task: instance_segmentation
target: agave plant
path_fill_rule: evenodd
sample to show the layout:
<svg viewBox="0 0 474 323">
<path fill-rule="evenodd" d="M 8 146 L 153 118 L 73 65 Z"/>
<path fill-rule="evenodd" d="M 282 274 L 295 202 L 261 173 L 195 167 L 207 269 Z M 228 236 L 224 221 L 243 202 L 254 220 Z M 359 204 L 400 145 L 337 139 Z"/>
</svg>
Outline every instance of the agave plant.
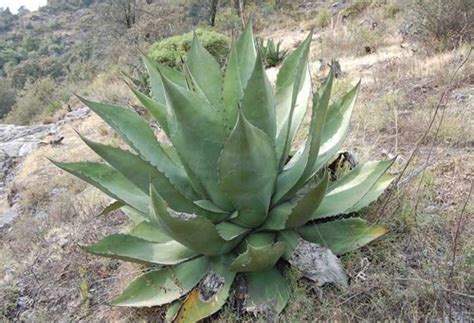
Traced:
<svg viewBox="0 0 474 323">
<path fill-rule="evenodd" d="M 115 200 L 105 211 L 123 207 L 133 216 L 135 226 L 127 233 L 113 234 L 86 248 L 90 253 L 149 265 L 147 271 L 133 281 L 111 304 L 118 306 L 147 307 L 169 304 L 169 318 L 185 322 L 198 320 L 217 312 L 225 303 L 237 274 L 246 285 L 244 307 L 249 310 L 280 313 L 289 301 L 290 288 L 282 272 L 289 264 L 321 285 L 332 280 L 324 277 L 325 269 L 318 260 L 338 262 L 337 256 L 354 250 L 384 234 L 384 228 L 350 216 L 378 198 L 391 181 L 393 176 L 385 173 L 394 160 L 374 161 L 361 164 L 336 180 L 330 180 L 326 165 L 339 151 L 348 131 L 350 118 L 359 89 L 359 84 L 339 99 L 331 102 L 330 98 L 334 75 L 330 74 L 313 94 L 308 62 L 311 34 L 284 62 L 279 72 L 274 91 L 268 79 L 249 24 L 233 46 L 225 72 L 195 37 L 182 72 L 165 67 L 144 58 L 153 94 L 151 98 L 133 89 L 139 100 L 159 124 L 173 146 L 158 141 L 148 123 L 129 108 L 81 100 L 116 131 L 130 147 L 130 151 L 83 139 L 85 143 L 108 163 L 82 162 L 69 163 L 53 162 L 58 166 L 100 189 Z M 292 145 L 307 110 L 311 105 L 311 119 L 306 140 L 292 154 Z"/>
<path fill-rule="evenodd" d="M 272 67 L 276 66 L 282 62 L 285 58 L 288 52 L 289 51 L 280 49 L 281 41 L 275 44 L 274 39 L 267 39 L 266 45 L 263 39 L 256 38 L 256 42 L 257 48 L 260 51 L 265 67 Z"/>
</svg>

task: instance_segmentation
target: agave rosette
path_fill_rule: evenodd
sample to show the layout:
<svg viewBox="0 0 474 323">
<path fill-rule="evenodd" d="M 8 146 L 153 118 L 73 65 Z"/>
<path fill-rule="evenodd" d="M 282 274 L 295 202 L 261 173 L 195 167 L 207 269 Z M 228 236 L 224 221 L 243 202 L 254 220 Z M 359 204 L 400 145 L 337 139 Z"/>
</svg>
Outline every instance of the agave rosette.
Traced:
<svg viewBox="0 0 474 323">
<path fill-rule="evenodd" d="M 136 224 L 130 232 L 111 235 L 86 248 L 91 253 L 151 265 L 151 269 L 134 280 L 111 304 L 119 306 L 148 307 L 172 303 L 170 310 L 179 321 L 195 321 L 213 314 L 224 305 L 237 274 L 242 275 L 248 285 L 245 303 L 248 308 L 260 308 L 271 303 L 275 313 L 282 312 L 290 296 L 289 286 L 276 263 L 289 261 L 299 242 L 304 241 L 329 249 L 338 255 L 354 250 L 384 234 L 386 229 L 359 218 L 335 216 L 353 214 L 378 198 L 394 177 L 385 173 L 394 160 L 374 161 L 361 164 L 333 182 L 329 179 L 327 164 L 338 152 L 347 134 L 351 115 L 359 89 L 359 84 L 334 103 L 330 98 L 334 75 L 330 74 L 313 94 L 308 62 L 311 34 L 285 60 L 279 71 L 274 90 L 268 79 L 249 24 L 233 46 L 224 73 L 214 58 L 205 50 L 196 37 L 181 72 L 144 59 L 150 78 L 152 98 L 132 90 L 169 138 L 172 146 L 159 142 L 147 121 L 128 108 L 82 100 L 120 135 L 130 147 L 130 151 L 83 139 L 107 164 L 91 162 L 55 163 L 59 167 L 90 183 L 116 200 L 105 212 L 125 206 L 133 216 Z M 311 120 L 306 141 L 290 157 L 290 151 L 298 130 L 309 106 L 311 106 Z M 204 296 L 203 287 L 207 283 L 208 294 Z"/>
</svg>

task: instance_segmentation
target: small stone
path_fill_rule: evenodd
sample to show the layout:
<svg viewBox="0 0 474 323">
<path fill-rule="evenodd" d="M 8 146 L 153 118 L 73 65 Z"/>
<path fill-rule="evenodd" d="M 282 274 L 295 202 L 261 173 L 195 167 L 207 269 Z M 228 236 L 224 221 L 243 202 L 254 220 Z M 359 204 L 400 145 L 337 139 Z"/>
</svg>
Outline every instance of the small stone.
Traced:
<svg viewBox="0 0 474 323">
<path fill-rule="evenodd" d="M 343 288 L 347 287 L 347 276 L 340 260 L 331 250 L 318 244 L 309 242 L 302 239 L 300 239 L 289 261 L 291 265 L 304 275 L 307 278 L 315 282 L 318 287 L 322 286 L 328 283 L 333 283 Z"/>
</svg>

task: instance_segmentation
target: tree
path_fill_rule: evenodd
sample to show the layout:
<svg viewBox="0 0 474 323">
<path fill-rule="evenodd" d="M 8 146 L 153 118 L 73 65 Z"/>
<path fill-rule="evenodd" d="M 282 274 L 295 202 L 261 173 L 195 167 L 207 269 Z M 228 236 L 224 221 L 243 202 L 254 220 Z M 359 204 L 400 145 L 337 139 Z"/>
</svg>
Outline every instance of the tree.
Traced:
<svg viewBox="0 0 474 323">
<path fill-rule="evenodd" d="M 218 3 L 220 1 L 216 0 L 211 0 L 209 12 L 209 24 L 210 26 L 214 26 L 215 24 L 215 20 L 217 11 Z"/>
<path fill-rule="evenodd" d="M 136 22 L 138 9 L 138 5 L 137 0 L 108 0 L 108 5 L 106 10 L 110 10 L 106 14 L 116 21 L 125 25 L 129 30 Z"/>
</svg>

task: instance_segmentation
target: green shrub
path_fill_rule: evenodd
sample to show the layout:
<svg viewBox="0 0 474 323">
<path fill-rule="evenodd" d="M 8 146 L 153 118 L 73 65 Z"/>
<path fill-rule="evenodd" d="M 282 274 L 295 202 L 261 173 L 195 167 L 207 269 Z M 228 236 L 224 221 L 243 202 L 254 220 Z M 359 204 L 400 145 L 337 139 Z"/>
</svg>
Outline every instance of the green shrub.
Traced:
<svg viewBox="0 0 474 323">
<path fill-rule="evenodd" d="M 233 31 L 240 30 L 241 26 L 241 20 L 237 13 L 236 9 L 232 8 L 228 8 L 219 13 L 216 17 L 215 25 L 216 29 L 224 31 Z"/>
<path fill-rule="evenodd" d="M 342 11 L 342 16 L 348 18 L 352 18 L 357 16 L 370 6 L 373 2 L 370 0 L 353 0 L 351 4 L 343 10 Z"/>
<path fill-rule="evenodd" d="M 56 101 L 55 93 L 57 90 L 57 84 L 51 79 L 47 78 L 45 79 L 41 79 L 33 83 L 26 83 L 25 88 L 18 93 L 17 100 L 13 108 L 8 114 L 5 119 L 5 122 L 8 123 L 24 125 L 32 123 L 34 121 L 46 111 L 52 102 Z M 53 111 L 53 104 L 49 110 Z"/>
<path fill-rule="evenodd" d="M 316 26 L 320 28 L 323 28 L 329 25 L 331 21 L 332 16 L 330 11 L 326 8 L 322 8 L 318 13 L 316 17 Z"/>
<path fill-rule="evenodd" d="M 474 32 L 474 7 L 471 0 L 411 0 L 408 12 L 408 20 L 413 24 L 412 33 L 413 38 L 438 50 L 452 49 L 459 46 L 464 42 L 469 43 L 472 41 Z"/>
<path fill-rule="evenodd" d="M 15 97 L 16 93 L 15 89 L 11 88 L 11 87 L 8 81 L 4 79 L 0 79 L 0 118 L 4 117 L 12 108 L 15 103 Z"/>
<path fill-rule="evenodd" d="M 397 15 L 401 10 L 401 9 L 398 5 L 394 4 L 388 4 L 388 5 L 384 7 L 384 18 L 388 19 L 392 19 L 396 17 Z"/>
<path fill-rule="evenodd" d="M 160 41 L 150 46 L 148 53 L 149 57 L 158 62 L 171 67 L 176 67 L 181 64 L 181 60 L 185 58 L 186 54 L 191 47 L 193 36 L 193 31 L 179 36 L 174 36 Z M 208 29 L 198 28 L 195 32 L 201 41 L 203 45 L 219 62 L 223 63 L 229 51 L 230 41 L 228 37 Z"/>
</svg>

